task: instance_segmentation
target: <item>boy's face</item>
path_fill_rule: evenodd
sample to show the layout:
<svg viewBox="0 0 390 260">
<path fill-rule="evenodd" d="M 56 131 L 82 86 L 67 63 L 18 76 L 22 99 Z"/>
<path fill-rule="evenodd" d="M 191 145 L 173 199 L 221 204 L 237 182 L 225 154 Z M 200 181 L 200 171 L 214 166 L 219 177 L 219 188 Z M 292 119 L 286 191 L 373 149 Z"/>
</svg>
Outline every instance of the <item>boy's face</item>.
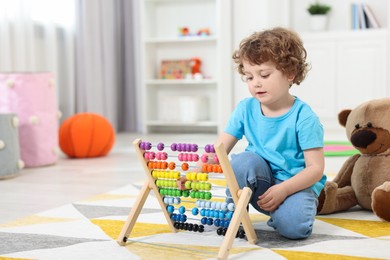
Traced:
<svg viewBox="0 0 390 260">
<path fill-rule="evenodd" d="M 280 71 L 276 69 L 275 65 L 271 62 L 266 62 L 259 65 L 252 65 L 248 62 L 244 60 L 243 65 L 245 74 L 244 79 L 245 77 L 251 95 L 265 105 L 269 105 L 281 102 L 290 96 L 289 91 L 290 85 L 294 77 L 288 77 Z"/>
</svg>

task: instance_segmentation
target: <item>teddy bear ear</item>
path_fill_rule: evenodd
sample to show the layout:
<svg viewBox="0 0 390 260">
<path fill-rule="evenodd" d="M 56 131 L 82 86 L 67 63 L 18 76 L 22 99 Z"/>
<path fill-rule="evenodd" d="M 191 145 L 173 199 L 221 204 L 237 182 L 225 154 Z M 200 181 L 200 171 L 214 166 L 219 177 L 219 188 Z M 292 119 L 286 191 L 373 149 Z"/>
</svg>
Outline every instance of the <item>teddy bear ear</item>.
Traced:
<svg viewBox="0 0 390 260">
<path fill-rule="evenodd" d="M 338 119 L 340 124 L 341 125 L 345 127 L 346 125 L 346 124 L 348 117 L 352 110 L 350 109 L 344 109 L 346 110 L 342 110 L 338 115 Z"/>
</svg>

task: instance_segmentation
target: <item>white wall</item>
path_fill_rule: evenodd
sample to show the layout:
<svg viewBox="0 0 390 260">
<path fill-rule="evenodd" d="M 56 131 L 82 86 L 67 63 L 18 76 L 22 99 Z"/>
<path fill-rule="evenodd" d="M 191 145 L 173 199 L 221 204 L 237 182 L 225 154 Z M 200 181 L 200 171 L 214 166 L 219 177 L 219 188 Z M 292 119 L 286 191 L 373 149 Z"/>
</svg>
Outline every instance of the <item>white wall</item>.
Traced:
<svg viewBox="0 0 390 260">
<path fill-rule="evenodd" d="M 254 32 L 277 26 L 285 26 L 289 23 L 288 19 L 289 19 L 288 11 L 289 5 L 287 4 L 289 0 L 276 0 L 272 1 L 264 0 L 233 0 L 233 10 L 232 14 L 233 26 L 233 50 L 237 49 L 241 40 Z M 238 73 L 235 72 L 233 77 L 234 105 L 236 105 L 242 98 L 250 96 L 250 95 L 246 85 L 241 79 Z"/>
</svg>

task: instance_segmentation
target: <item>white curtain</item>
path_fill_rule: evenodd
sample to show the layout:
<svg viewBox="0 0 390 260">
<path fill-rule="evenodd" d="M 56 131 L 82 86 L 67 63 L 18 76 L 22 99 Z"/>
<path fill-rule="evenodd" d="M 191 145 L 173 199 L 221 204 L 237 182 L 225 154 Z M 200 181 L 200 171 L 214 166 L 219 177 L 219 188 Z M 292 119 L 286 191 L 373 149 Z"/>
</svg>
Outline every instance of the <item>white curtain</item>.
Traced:
<svg viewBox="0 0 390 260">
<path fill-rule="evenodd" d="M 91 112 L 98 113 L 106 117 L 118 131 L 138 131 L 139 127 L 137 119 L 137 99 L 135 55 L 135 29 L 138 21 L 134 6 L 138 2 L 133 0 L 0 0 L 0 72 L 19 72 L 50 71 L 55 76 L 58 94 L 59 108 L 63 115 L 62 121 L 78 112 Z"/>
<path fill-rule="evenodd" d="M 76 83 L 77 111 L 83 111 L 96 112 L 106 117 L 118 131 L 137 131 L 137 100 L 135 64 L 135 50 L 134 30 L 136 21 L 134 8 L 135 0 L 78 0 L 76 7 Z"/>
<path fill-rule="evenodd" d="M 69 116 L 75 113 L 74 96 L 75 98 L 75 83 L 74 34 L 74 1 L 26 0 L 0 0 L 0 72 L 38 72 L 47 71 L 53 74 L 55 78 L 60 109 L 65 117 Z"/>
</svg>

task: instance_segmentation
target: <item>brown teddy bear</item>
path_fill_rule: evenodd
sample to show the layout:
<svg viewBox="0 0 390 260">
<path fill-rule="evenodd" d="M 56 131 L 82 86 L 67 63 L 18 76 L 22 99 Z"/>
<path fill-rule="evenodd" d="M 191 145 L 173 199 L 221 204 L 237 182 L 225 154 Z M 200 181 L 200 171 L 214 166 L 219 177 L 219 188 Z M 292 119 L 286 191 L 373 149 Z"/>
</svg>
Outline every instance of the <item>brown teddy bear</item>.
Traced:
<svg viewBox="0 0 390 260">
<path fill-rule="evenodd" d="M 352 110 L 343 110 L 338 114 L 339 123 L 346 128 L 346 133 L 348 138 L 352 144 L 360 153 L 350 157 L 343 165 L 338 173 L 333 180 L 327 182 L 324 189 L 321 193 L 319 199 L 318 214 L 327 214 L 349 209 L 356 205 L 368 210 L 372 210 L 378 217 L 386 221 L 390 221 L 390 98 L 382 98 L 384 99 L 371 100 L 360 105 Z"/>
</svg>

